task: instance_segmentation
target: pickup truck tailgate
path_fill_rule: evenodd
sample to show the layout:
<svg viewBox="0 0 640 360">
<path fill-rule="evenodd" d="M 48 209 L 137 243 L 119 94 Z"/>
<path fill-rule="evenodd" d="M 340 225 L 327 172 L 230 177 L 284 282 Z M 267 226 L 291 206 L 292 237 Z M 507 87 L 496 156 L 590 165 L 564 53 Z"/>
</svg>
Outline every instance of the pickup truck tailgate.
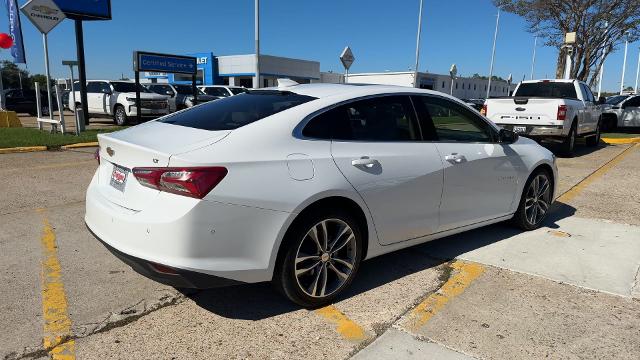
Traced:
<svg viewBox="0 0 640 360">
<path fill-rule="evenodd" d="M 487 117 L 497 124 L 511 124 L 515 125 L 519 124 L 542 125 L 558 125 L 557 115 L 559 106 L 565 103 L 559 99 L 514 98 L 506 98 L 504 99 L 489 99 L 486 104 Z"/>
</svg>

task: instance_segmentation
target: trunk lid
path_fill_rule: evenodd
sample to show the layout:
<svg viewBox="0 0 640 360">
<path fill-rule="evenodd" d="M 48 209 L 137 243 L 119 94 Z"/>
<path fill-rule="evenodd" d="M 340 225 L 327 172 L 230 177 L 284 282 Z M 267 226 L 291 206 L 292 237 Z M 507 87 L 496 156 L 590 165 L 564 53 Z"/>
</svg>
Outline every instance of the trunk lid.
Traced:
<svg viewBox="0 0 640 360">
<path fill-rule="evenodd" d="M 218 142 L 228 135 L 231 131 L 210 131 L 153 121 L 113 133 L 97 135 L 100 147 L 100 164 L 98 176 L 99 189 L 103 196 L 114 203 L 131 210 L 142 210 L 149 204 L 149 200 L 157 195 L 158 191 L 150 188 L 144 187 L 138 183 L 131 171 L 134 167 L 167 167 L 171 156 L 190 151 Z"/>
</svg>

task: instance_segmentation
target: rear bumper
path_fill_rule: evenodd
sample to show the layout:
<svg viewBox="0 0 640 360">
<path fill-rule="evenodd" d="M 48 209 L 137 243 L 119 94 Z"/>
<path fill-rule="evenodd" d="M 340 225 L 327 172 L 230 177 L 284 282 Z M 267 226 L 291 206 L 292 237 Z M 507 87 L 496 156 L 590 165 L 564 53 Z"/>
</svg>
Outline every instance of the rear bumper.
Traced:
<svg viewBox="0 0 640 360">
<path fill-rule="evenodd" d="M 513 131 L 515 127 L 524 127 L 527 129 L 523 132 L 517 132 L 521 135 L 531 137 L 556 137 L 564 135 L 564 126 L 558 126 L 526 125 L 524 124 L 520 125 L 516 124 L 497 124 L 506 129 Z"/>
<path fill-rule="evenodd" d="M 190 274 L 187 282 L 199 288 L 200 282 L 193 273 L 197 273 L 235 281 L 253 283 L 271 280 L 277 245 L 279 243 L 280 233 L 289 217 L 290 213 L 205 200 L 199 200 L 166 193 L 161 193 L 149 198 L 142 211 L 130 210 L 114 203 L 103 194 L 96 174 L 87 191 L 85 221 L 88 228 L 99 240 L 117 251 L 116 255 L 133 267 L 136 271 L 155 279 L 159 274 L 147 275 L 150 264 L 160 264 L 174 269 L 179 275 Z"/>
<path fill-rule="evenodd" d="M 138 273 L 157 282 L 170 286 L 178 288 L 188 288 L 207 289 L 242 284 L 242 282 L 202 273 L 180 269 L 167 267 L 129 255 L 118 250 L 106 243 L 90 230 L 87 224 L 87 228 L 91 234 L 115 256 Z"/>
</svg>

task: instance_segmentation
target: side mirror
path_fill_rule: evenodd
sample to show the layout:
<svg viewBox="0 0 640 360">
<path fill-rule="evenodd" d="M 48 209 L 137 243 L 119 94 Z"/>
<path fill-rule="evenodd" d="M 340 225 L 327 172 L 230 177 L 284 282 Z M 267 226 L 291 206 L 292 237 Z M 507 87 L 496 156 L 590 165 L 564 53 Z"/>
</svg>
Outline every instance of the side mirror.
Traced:
<svg viewBox="0 0 640 360">
<path fill-rule="evenodd" d="M 606 104 L 606 99 L 605 97 L 601 97 L 599 98 L 597 103 L 600 105 L 602 105 Z"/>
<path fill-rule="evenodd" d="M 499 143 L 510 144 L 514 143 L 518 140 L 519 136 L 518 134 L 510 130 L 504 129 L 500 129 L 499 133 L 498 134 L 498 141 Z"/>
</svg>

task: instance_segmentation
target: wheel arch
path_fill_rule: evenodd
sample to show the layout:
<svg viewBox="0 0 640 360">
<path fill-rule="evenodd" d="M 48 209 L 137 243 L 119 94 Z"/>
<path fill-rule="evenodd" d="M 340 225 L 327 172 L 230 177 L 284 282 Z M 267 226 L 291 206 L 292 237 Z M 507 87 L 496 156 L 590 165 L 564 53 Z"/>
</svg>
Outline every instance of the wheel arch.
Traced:
<svg viewBox="0 0 640 360">
<path fill-rule="evenodd" d="M 355 200 L 347 196 L 334 194 L 315 199 L 302 206 L 300 210 L 293 213 L 292 219 L 291 219 L 280 237 L 280 241 L 277 247 L 276 255 L 272 266 L 276 266 L 284 255 L 289 241 L 288 235 L 297 223 L 310 213 L 319 209 L 336 208 L 346 209 L 355 216 L 357 222 L 360 230 L 363 235 L 363 261 L 367 256 L 372 239 L 375 239 L 375 233 L 372 229 L 370 220 L 364 207 Z"/>
</svg>

